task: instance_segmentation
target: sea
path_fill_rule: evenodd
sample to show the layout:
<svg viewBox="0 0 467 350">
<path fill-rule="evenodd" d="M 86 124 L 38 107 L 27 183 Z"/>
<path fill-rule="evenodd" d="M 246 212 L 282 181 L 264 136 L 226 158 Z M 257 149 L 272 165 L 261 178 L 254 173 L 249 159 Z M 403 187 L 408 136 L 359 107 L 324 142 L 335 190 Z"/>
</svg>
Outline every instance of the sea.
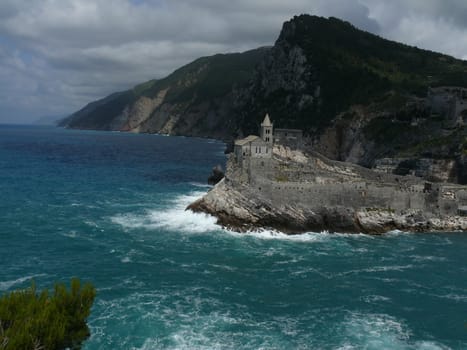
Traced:
<svg viewBox="0 0 467 350">
<path fill-rule="evenodd" d="M 239 234 L 219 227 L 213 217 L 184 210 L 187 205 L 209 191 L 206 181 L 212 167 L 218 164 L 225 166 L 224 143 L 215 140 L 157 135 L 72 130 L 50 127 L 2 125 L 0 129 L 0 294 L 30 286 L 33 279 L 40 288 L 52 288 L 55 282 L 69 282 L 73 276 L 95 285 L 97 294 L 88 322 L 92 336 L 83 344 L 86 349 L 467 349 L 467 233 L 423 233 L 393 232 L 380 236 L 315 232 L 292 236 L 268 230 Z"/>
</svg>

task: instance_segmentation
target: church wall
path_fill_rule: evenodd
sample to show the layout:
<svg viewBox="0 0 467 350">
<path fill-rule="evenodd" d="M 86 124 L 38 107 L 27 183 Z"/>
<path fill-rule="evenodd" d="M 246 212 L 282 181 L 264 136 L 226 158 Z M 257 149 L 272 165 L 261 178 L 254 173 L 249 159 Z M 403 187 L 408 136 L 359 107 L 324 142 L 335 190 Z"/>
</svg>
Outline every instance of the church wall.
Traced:
<svg viewBox="0 0 467 350">
<path fill-rule="evenodd" d="M 259 142 L 255 141 L 256 142 L 252 142 L 250 148 L 251 156 L 255 158 L 271 158 L 272 156 L 272 148 L 268 145 L 263 142 Z"/>
</svg>

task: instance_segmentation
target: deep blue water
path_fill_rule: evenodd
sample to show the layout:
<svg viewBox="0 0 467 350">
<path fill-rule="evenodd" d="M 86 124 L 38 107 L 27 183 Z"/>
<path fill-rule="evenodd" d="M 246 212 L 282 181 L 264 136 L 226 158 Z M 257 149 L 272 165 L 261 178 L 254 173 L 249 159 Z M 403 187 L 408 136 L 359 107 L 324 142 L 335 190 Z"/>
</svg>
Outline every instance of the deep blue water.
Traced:
<svg viewBox="0 0 467 350">
<path fill-rule="evenodd" d="M 219 229 L 212 218 L 184 211 L 185 206 L 208 189 L 204 184 L 212 166 L 225 163 L 222 143 L 210 140 L 88 131 L 75 131 L 43 127 L 0 126 L 0 293 L 29 286 L 32 278 L 41 287 L 51 287 L 54 281 L 68 281 L 73 275 L 92 283 L 99 289 L 89 322 L 92 334 L 84 349 L 449 349 L 467 349 L 467 234 L 425 234 L 393 233 L 378 237 L 359 235 L 312 233 L 291 237 L 272 232 L 237 234 Z"/>
</svg>

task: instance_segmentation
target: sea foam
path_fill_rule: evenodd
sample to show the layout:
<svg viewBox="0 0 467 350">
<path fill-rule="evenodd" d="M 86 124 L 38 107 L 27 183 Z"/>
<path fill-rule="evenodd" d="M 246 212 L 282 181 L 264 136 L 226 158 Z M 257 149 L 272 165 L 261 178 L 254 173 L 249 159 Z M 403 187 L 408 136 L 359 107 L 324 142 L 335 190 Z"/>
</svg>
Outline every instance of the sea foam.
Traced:
<svg viewBox="0 0 467 350">
<path fill-rule="evenodd" d="M 135 229 L 142 228 L 150 230 L 159 229 L 163 229 L 169 231 L 189 233 L 201 233 L 221 230 L 220 226 L 216 224 L 217 219 L 210 215 L 202 213 L 195 213 L 186 209 L 187 206 L 201 197 L 206 192 L 196 191 L 186 195 L 181 195 L 172 200 L 168 204 L 168 208 L 156 210 L 148 210 L 143 214 L 120 214 L 111 218 L 111 221 L 122 226 L 124 229 Z"/>
<path fill-rule="evenodd" d="M 279 231 L 268 229 L 259 229 L 257 230 L 250 230 L 246 232 L 242 233 L 237 232 L 229 230 L 226 230 L 227 233 L 235 237 L 243 238 L 246 237 L 253 237 L 257 239 L 266 240 L 280 240 L 298 242 L 320 242 L 325 241 L 329 239 L 331 235 L 326 232 L 313 232 L 291 235 Z"/>
<path fill-rule="evenodd" d="M 338 348 L 342 350 L 361 349 L 421 349 L 449 349 L 449 348 L 436 342 L 422 340 L 422 341 L 411 342 L 412 332 L 403 321 L 386 314 L 373 314 L 351 313 L 344 321 L 341 325 L 342 327 L 340 331 L 344 335 L 345 339 Z"/>
</svg>

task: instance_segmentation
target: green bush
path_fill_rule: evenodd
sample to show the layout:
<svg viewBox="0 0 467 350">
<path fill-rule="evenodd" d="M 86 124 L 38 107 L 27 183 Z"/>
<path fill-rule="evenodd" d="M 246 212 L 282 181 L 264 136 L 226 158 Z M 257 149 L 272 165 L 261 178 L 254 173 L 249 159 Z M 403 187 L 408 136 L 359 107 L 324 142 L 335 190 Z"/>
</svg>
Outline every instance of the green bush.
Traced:
<svg viewBox="0 0 467 350">
<path fill-rule="evenodd" d="M 78 279 L 72 279 L 70 290 L 63 283 L 55 284 L 53 294 L 46 289 L 40 292 L 37 291 L 34 281 L 30 288 L 11 292 L 0 298 L 0 349 L 10 350 L 31 349 L 62 349 L 67 348 L 80 349 L 82 342 L 89 337 L 90 333 L 86 322 L 96 294 L 95 289 L 90 283 L 82 285 Z"/>
</svg>

